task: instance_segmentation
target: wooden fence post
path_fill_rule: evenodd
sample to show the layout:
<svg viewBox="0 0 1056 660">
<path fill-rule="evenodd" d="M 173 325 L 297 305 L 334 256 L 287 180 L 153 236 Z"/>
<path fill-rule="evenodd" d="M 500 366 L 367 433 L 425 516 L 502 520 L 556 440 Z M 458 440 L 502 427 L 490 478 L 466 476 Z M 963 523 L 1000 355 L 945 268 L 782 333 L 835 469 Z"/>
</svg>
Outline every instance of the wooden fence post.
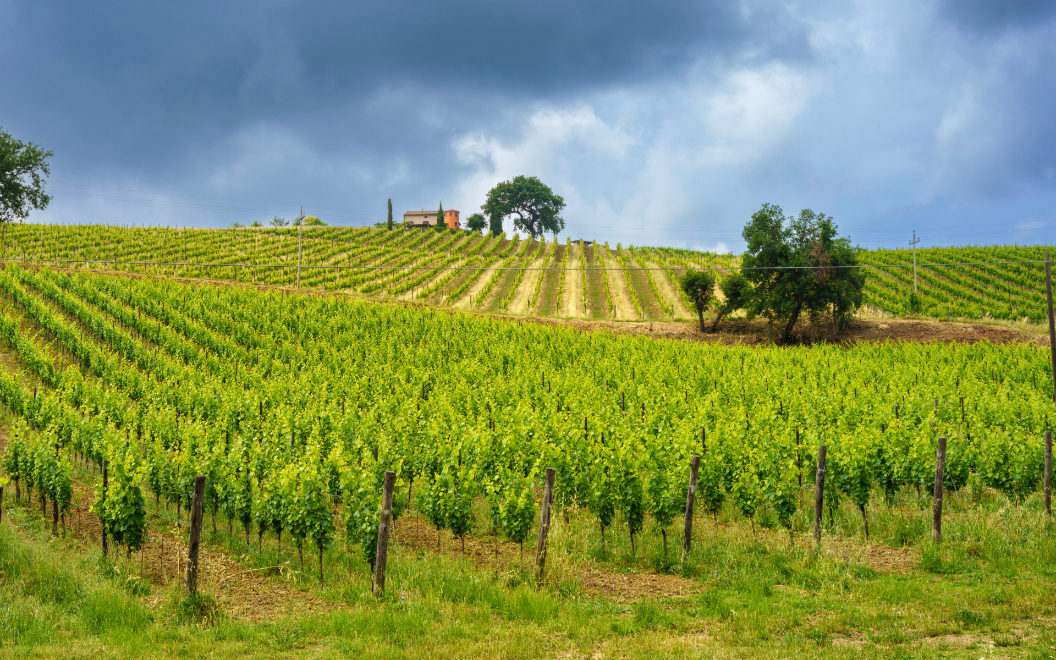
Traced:
<svg viewBox="0 0 1056 660">
<path fill-rule="evenodd" d="M 816 476 L 815 497 L 814 528 L 814 544 L 816 553 L 820 552 L 821 547 L 822 529 L 822 520 L 824 505 L 824 485 L 826 470 L 826 458 L 827 446 L 821 443 L 818 450 Z"/>
<path fill-rule="evenodd" d="M 1053 431 L 1045 431 L 1045 512 L 1052 516 L 1053 512 Z M 0 495 L 4 494 L 0 489 Z"/>
<path fill-rule="evenodd" d="M 386 471 L 384 475 L 382 508 L 380 517 L 376 555 L 374 580 L 373 589 L 375 594 L 379 596 L 383 594 L 385 586 L 385 574 L 387 563 L 387 555 L 388 541 L 391 525 L 393 491 L 394 487 L 396 474 L 392 471 Z"/>
<path fill-rule="evenodd" d="M 541 581 L 544 574 L 547 550 L 547 538 L 551 520 L 551 508 L 553 500 L 553 492 L 556 476 L 556 469 L 547 467 L 546 471 L 544 492 L 541 504 L 540 525 L 536 552 L 537 580 Z"/>
<path fill-rule="evenodd" d="M 106 501 L 108 481 L 108 460 L 104 460 L 102 468 L 102 494 L 104 507 Z M 105 520 L 102 515 L 103 511 L 100 509 L 101 527 L 102 552 L 104 557 L 108 554 L 108 544 L 105 525 Z"/>
<path fill-rule="evenodd" d="M 1052 374 L 1054 387 L 1053 399 L 1056 403 L 1056 317 L 1054 319 L 1052 286 L 1051 279 L 1051 270 L 1049 250 L 1045 250 L 1045 275 L 1049 329 L 1050 347 L 1050 355 L 1053 372 Z"/>
<path fill-rule="evenodd" d="M 687 554 L 691 549 L 694 502 L 700 460 L 700 456 L 694 455 L 691 460 L 689 483 L 687 493 L 687 500 L 685 514 L 684 536 L 683 551 Z"/>
<path fill-rule="evenodd" d="M 196 475 L 194 483 L 194 492 L 191 506 L 188 557 L 188 563 L 186 573 L 186 586 L 189 596 L 193 596 L 197 593 L 198 585 L 198 567 L 200 538 L 203 519 L 202 505 L 206 479 L 205 475 Z"/>
<path fill-rule="evenodd" d="M 946 437 L 939 437 L 938 442 L 936 460 L 933 500 L 933 512 L 932 539 L 934 543 L 941 543 L 941 537 L 943 486 L 946 451 Z"/>
</svg>

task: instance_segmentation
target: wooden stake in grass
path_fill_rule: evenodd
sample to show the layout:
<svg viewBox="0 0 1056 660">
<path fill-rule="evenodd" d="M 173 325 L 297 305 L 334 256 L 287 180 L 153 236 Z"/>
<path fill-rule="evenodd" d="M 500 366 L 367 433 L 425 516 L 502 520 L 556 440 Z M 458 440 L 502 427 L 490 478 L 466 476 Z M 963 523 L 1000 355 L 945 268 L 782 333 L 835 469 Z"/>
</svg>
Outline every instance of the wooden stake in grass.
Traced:
<svg viewBox="0 0 1056 660">
<path fill-rule="evenodd" d="M 932 539 L 934 543 L 941 543 L 943 483 L 946 453 L 946 438 L 941 436 L 938 440 L 936 460 L 933 501 L 933 512 Z"/>
<path fill-rule="evenodd" d="M 387 563 L 387 556 L 388 540 L 391 524 L 393 493 L 396 475 L 394 471 L 385 471 L 384 476 L 382 509 L 380 518 L 376 554 L 375 571 L 373 583 L 373 592 L 379 597 L 383 594 L 385 586 L 385 574 Z"/>
<path fill-rule="evenodd" d="M 1056 318 L 1054 318 L 1050 259 L 1049 250 L 1045 250 L 1045 276 L 1048 314 L 1050 346 L 1050 355 L 1053 372 L 1052 372 L 1054 388 L 1053 397 L 1054 402 L 1056 402 Z"/>
<path fill-rule="evenodd" d="M 3 503 L 3 485 L 0 485 L 0 523 L 2 523 Z"/>
<path fill-rule="evenodd" d="M 537 580 L 541 581 L 544 575 L 547 551 L 547 539 L 551 521 L 551 511 L 553 500 L 553 490 L 556 478 L 556 469 L 547 467 L 546 471 L 544 491 L 541 504 L 540 523 L 536 554 Z"/>
<path fill-rule="evenodd" d="M 1053 514 L 1052 500 L 1053 492 L 1053 431 L 1045 431 L 1045 513 Z M 0 488 L 0 497 L 4 491 Z"/>
<path fill-rule="evenodd" d="M 821 548 L 822 526 L 822 519 L 824 508 L 824 483 L 826 470 L 825 466 L 827 446 L 825 444 L 821 444 L 818 451 L 816 477 L 815 498 L 814 527 L 814 538 L 815 552 L 819 553 Z"/>
<path fill-rule="evenodd" d="M 196 475 L 194 483 L 194 489 L 190 515 L 190 528 L 188 552 L 188 563 L 186 573 L 186 588 L 189 596 L 194 596 L 197 592 L 198 584 L 200 539 L 203 520 L 202 504 L 204 493 L 206 477 L 202 475 Z"/>
<path fill-rule="evenodd" d="M 105 503 L 107 493 L 108 479 L 108 460 L 104 460 L 102 467 L 102 502 L 100 508 L 100 513 L 103 509 L 102 505 Z M 108 549 L 105 521 L 101 519 L 101 538 L 102 552 L 104 557 L 107 555 Z"/>
<path fill-rule="evenodd" d="M 687 493 L 687 500 L 685 512 L 683 555 L 687 554 L 691 551 L 694 501 L 700 460 L 700 456 L 694 455 L 691 460 L 689 481 Z"/>
</svg>

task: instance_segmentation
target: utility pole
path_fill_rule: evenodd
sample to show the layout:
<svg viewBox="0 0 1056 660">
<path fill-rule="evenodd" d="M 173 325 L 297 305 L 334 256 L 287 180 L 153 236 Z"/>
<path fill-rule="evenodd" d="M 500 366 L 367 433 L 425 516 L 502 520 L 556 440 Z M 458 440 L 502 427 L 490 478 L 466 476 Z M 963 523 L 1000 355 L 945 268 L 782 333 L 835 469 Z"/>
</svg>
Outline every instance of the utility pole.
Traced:
<svg viewBox="0 0 1056 660">
<path fill-rule="evenodd" d="M 915 236 L 915 229 L 913 232 L 913 240 L 909 242 L 913 249 L 914 280 L 914 294 L 917 294 L 917 270 L 916 249 L 916 245 L 921 241 Z"/>
<path fill-rule="evenodd" d="M 304 217 L 303 212 L 303 204 L 300 208 L 300 213 L 298 217 L 298 258 L 297 275 L 296 288 L 300 289 L 302 250 L 302 234 Z"/>
</svg>

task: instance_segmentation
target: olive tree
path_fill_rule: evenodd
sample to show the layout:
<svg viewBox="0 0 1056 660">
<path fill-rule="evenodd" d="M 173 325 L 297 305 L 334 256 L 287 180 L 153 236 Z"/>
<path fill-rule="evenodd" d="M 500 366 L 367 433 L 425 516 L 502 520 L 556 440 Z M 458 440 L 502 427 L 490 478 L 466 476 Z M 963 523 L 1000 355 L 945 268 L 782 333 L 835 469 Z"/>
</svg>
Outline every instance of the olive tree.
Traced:
<svg viewBox="0 0 1056 660">
<path fill-rule="evenodd" d="M 715 332 L 722 318 L 728 314 L 740 309 L 744 309 L 749 305 L 751 296 L 753 291 L 751 283 L 739 272 L 734 271 L 726 276 L 719 284 L 719 288 L 722 292 L 725 299 L 724 303 L 719 309 L 710 331 Z"/>
<path fill-rule="evenodd" d="M 764 204 L 741 232 L 748 247 L 742 259 L 741 271 L 755 288 L 748 308 L 749 314 L 766 317 L 773 327 L 780 327 L 781 339 L 787 341 L 799 317 L 805 312 L 813 323 L 831 314 L 836 332 L 847 324 L 854 313 L 862 305 L 865 274 L 858 266 L 856 251 L 847 238 L 838 237 L 836 226 L 831 217 L 805 209 L 797 216 L 785 217 L 780 206 Z"/>
<path fill-rule="evenodd" d="M 705 332 L 703 313 L 710 305 L 714 298 L 715 278 L 709 271 L 687 270 L 683 275 L 680 281 L 681 290 L 692 300 L 698 314 L 699 324 L 701 332 Z"/>
</svg>

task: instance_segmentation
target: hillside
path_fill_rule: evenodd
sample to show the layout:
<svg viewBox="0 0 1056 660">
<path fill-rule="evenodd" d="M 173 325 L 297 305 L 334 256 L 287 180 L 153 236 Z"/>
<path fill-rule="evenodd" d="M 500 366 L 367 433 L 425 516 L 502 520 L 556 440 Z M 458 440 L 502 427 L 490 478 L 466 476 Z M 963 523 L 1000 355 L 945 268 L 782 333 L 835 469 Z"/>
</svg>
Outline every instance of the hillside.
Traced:
<svg viewBox="0 0 1056 660">
<path fill-rule="evenodd" d="M 342 290 L 377 299 L 415 300 L 433 305 L 504 314 L 597 320 L 681 320 L 692 318 L 688 301 L 678 290 L 677 279 L 686 268 L 725 268 L 737 266 L 739 257 L 683 249 L 526 241 L 456 232 L 330 227 L 304 228 L 299 286 L 308 289 Z M 220 229 L 127 228 L 104 226 L 51 226 L 27 224 L 8 227 L 6 256 L 29 260 L 69 260 L 63 266 L 298 287 L 298 240 L 296 228 Z M 993 263 L 1043 260 L 1044 246 L 929 248 L 917 250 L 918 264 L 973 264 L 918 267 L 919 304 L 910 309 L 913 275 L 911 250 L 863 250 L 860 259 L 869 265 L 865 316 L 901 316 L 912 312 L 937 318 L 1029 320 L 1037 323 L 1045 317 L 1044 270 L 1041 263 Z"/>
</svg>

